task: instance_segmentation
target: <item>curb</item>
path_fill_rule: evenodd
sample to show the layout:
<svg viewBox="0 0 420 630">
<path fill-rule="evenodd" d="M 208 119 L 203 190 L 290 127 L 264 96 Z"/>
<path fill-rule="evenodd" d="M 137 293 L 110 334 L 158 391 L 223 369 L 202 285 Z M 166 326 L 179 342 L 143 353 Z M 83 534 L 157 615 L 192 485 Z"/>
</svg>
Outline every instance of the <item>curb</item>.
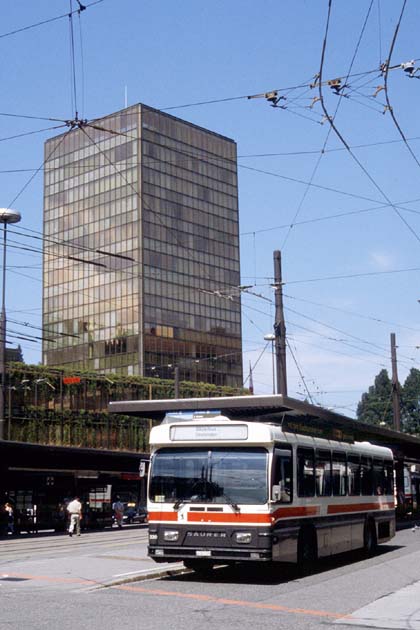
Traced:
<svg viewBox="0 0 420 630">
<path fill-rule="evenodd" d="M 163 569 L 153 569 L 148 572 L 137 575 L 133 575 L 129 577 L 101 584 L 93 588 L 96 589 L 109 588 L 116 587 L 121 585 L 153 579 L 157 579 L 166 577 L 170 577 L 191 572 L 186 567 L 177 563 L 176 567 Z"/>
</svg>

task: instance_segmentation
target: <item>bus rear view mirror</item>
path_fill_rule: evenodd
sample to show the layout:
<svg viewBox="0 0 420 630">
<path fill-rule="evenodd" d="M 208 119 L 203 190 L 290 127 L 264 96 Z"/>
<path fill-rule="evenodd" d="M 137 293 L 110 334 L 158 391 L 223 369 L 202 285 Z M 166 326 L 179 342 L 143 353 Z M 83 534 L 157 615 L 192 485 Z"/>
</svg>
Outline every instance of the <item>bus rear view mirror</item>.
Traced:
<svg viewBox="0 0 420 630">
<path fill-rule="evenodd" d="M 280 485 L 273 485 L 272 488 L 272 500 L 276 502 L 280 501 L 281 495 L 281 489 Z"/>
<path fill-rule="evenodd" d="M 147 460 L 141 460 L 139 466 L 139 476 L 140 478 L 144 478 L 146 476 L 147 472 Z"/>
</svg>

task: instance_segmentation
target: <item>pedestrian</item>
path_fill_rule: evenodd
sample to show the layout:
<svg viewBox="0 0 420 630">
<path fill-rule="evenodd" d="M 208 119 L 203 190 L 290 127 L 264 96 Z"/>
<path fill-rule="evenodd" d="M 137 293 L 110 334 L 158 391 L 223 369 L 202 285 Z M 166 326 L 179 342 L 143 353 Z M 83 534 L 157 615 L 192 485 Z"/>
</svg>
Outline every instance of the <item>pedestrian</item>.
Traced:
<svg viewBox="0 0 420 630">
<path fill-rule="evenodd" d="M 8 532 L 8 513 L 4 504 L 0 504 L 0 536 L 7 536 Z"/>
<path fill-rule="evenodd" d="M 124 505 L 121 501 L 119 496 L 116 496 L 116 499 L 112 506 L 114 513 L 115 520 L 118 526 L 118 528 L 122 528 L 123 517 L 124 511 Z"/>
<path fill-rule="evenodd" d="M 82 519 L 82 505 L 78 496 L 77 496 L 67 505 L 67 510 L 70 516 L 69 535 L 71 538 L 73 535 L 75 529 L 77 536 L 80 536 L 80 522 Z"/>
<path fill-rule="evenodd" d="M 8 502 L 6 502 L 5 505 L 5 510 L 7 511 L 8 515 L 8 533 L 14 534 L 14 513 L 12 505 Z"/>
</svg>

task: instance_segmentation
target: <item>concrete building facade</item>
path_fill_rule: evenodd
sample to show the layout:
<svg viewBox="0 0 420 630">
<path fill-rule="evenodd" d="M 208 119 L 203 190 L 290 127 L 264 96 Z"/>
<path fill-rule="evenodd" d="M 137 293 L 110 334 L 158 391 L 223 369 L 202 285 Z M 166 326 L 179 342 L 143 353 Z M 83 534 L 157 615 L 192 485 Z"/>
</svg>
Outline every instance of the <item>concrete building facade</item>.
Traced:
<svg viewBox="0 0 420 630">
<path fill-rule="evenodd" d="M 181 379 L 238 387 L 242 385 L 242 365 L 237 168 L 236 145 L 232 140 L 149 107 L 138 104 L 53 138 L 45 143 L 43 309 L 43 326 L 48 332 L 48 339 L 43 342 L 43 361 L 46 365 L 90 369 L 103 373 L 135 374 L 172 378 L 175 365 L 179 368 Z"/>
</svg>

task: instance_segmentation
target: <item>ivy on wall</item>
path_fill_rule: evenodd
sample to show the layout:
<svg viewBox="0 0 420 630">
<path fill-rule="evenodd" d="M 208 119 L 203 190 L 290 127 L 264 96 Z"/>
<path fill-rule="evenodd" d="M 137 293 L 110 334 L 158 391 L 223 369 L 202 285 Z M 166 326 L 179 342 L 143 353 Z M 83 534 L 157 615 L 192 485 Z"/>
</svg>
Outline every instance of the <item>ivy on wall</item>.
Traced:
<svg viewBox="0 0 420 630">
<path fill-rule="evenodd" d="M 111 374 L 104 375 L 82 371 L 73 371 L 11 362 L 7 368 L 6 391 L 6 437 L 11 440 L 54 445 L 68 445 L 93 448 L 101 448 L 140 451 L 148 451 L 148 438 L 152 421 L 139 418 L 117 415 L 108 413 L 108 402 L 119 400 L 142 400 L 175 398 L 174 382 L 170 380 Z M 217 397 L 248 394 L 247 390 L 186 381 L 179 384 L 181 398 Z M 78 381 L 66 383 L 67 378 Z"/>
</svg>

